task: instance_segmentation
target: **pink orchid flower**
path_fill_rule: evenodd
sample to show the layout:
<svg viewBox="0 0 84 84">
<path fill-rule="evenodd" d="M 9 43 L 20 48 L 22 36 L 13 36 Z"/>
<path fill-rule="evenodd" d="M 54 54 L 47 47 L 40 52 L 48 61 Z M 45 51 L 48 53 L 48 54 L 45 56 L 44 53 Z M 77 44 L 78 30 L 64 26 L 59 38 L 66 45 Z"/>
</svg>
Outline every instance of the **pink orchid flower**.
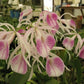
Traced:
<svg viewBox="0 0 84 84">
<path fill-rule="evenodd" d="M 28 44 L 24 36 L 24 35 L 19 34 L 21 33 L 16 32 L 18 40 L 19 45 L 20 43 L 21 50 L 26 49 L 23 51 L 26 51 L 26 53 L 30 54 L 30 51 L 29 46 L 30 48 L 29 42 Z"/>
<path fill-rule="evenodd" d="M 65 48 L 69 50 L 73 50 L 72 49 L 74 46 L 74 40 L 76 36 L 71 37 L 73 38 L 67 37 L 63 40 L 63 43 L 62 43 Z"/>
<path fill-rule="evenodd" d="M 54 29 L 58 30 L 59 28 L 59 26 L 57 22 L 58 18 L 58 16 L 54 13 L 49 13 L 48 15 L 47 13 L 46 20 L 46 21 L 48 24 L 50 26 Z M 52 29 L 52 33 L 55 34 L 57 32 L 53 30 Z"/>
<path fill-rule="evenodd" d="M 46 70 L 47 74 L 51 77 L 58 77 L 62 75 L 64 71 L 65 65 L 64 67 L 64 63 L 60 57 L 53 57 L 51 58 L 47 58 L 46 66 Z"/>
<path fill-rule="evenodd" d="M 38 52 L 40 56 L 45 57 L 47 57 L 49 53 L 49 52 L 53 47 L 55 44 L 55 40 L 53 36 L 49 35 L 45 35 L 45 37 L 41 35 L 41 34 L 38 30 L 37 33 L 38 31 L 36 39 L 36 44 L 37 52 Z"/>
<path fill-rule="evenodd" d="M 18 54 L 20 55 L 16 55 L 16 56 L 12 58 L 11 62 L 11 66 L 12 70 L 16 72 L 21 74 L 25 74 L 27 71 L 27 64 L 24 59 L 22 55 Z"/>
<path fill-rule="evenodd" d="M 0 40 L 0 59 L 6 60 L 7 58 L 8 60 L 9 54 L 9 46 L 7 41 L 5 40 Z"/>
<path fill-rule="evenodd" d="M 25 54 L 28 54 L 28 57 L 30 52 L 29 50 L 29 46 L 27 42 L 26 44 L 26 40 L 23 38 L 25 38 L 24 35 L 19 34 L 21 33 L 16 32 L 16 33 L 18 40 L 18 45 L 15 50 L 11 53 L 9 60 L 9 65 L 11 65 L 12 70 L 16 72 L 21 74 L 25 74 L 27 71 L 27 65 L 30 67 L 31 66 L 29 62 L 25 56 Z M 17 52 L 18 50 L 22 50 L 21 51 L 18 55 L 14 56 Z"/>
<path fill-rule="evenodd" d="M 79 57 L 83 59 L 84 59 L 84 46 L 80 49 L 79 53 Z"/>
</svg>

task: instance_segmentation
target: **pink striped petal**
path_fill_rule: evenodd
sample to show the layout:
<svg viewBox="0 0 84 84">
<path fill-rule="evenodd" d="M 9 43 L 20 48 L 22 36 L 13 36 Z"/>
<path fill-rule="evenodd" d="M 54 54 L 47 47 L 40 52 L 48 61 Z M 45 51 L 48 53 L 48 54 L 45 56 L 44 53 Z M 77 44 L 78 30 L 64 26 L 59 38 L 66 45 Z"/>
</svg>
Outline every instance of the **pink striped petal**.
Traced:
<svg viewBox="0 0 84 84">
<path fill-rule="evenodd" d="M 80 51 L 79 53 L 79 57 L 83 59 L 84 59 L 84 46 L 83 46 Z"/>
<path fill-rule="evenodd" d="M 63 40 L 63 45 L 66 49 L 71 50 L 73 48 L 74 44 L 74 39 L 67 37 Z"/>
<path fill-rule="evenodd" d="M 8 60 L 9 54 L 9 46 L 7 42 L 8 41 L 1 40 L 0 43 L 0 59 L 6 60 L 7 58 Z"/>
<path fill-rule="evenodd" d="M 47 57 L 48 55 L 47 45 L 44 43 L 43 44 L 41 40 L 37 40 L 36 42 L 36 46 L 38 54 L 43 57 Z"/>
<path fill-rule="evenodd" d="M 51 77 L 58 77 L 62 75 L 64 71 L 64 67 L 65 69 L 64 64 L 64 62 L 60 59 L 62 58 L 56 57 L 51 57 L 53 58 L 48 58 L 46 64 L 46 70 L 47 74 Z"/>
<path fill-rule="evenodd" d="M 50 14 L 47 14 L 46 20 L 49 26 L 55 27 L 54 26 L 56 27 L 57 23 L 57 15 L 53 13 L 48 13 Z"/>
<path fill-rule="evenodd" d="M 21 55 L 17 55 L 13 58 L 12 58 L 11 62 L 11 66 L 12 70 L 16 72 L 21 74 L 25 74 L 27 71 L 27 64 L 24 59 Z"/>
<path fill-rule="evenodd" d="M 47 57 L 49 53 L 49 52 L 53 47 L 55 45 L 55 41 L 54 37 L 48 34 L 45 35 L 44 33 L 38 30 L 37 29 L 36 36 L 37 34 L 36 39 L 36 46 L 38 54 L 43 57 Z M 42 35 L 43 35 L 43 36 L 42 37 Z"/>
<path fill-rule="evenodd" d="M 48 15 L 47 13 L 46 19 L 46 23 L 47 21 L 48 25 L 57 30 L 59 29 L 59 26 L 57 22 L 57 15 L 54 13 L 49 13 Z M 57 32 L 55 30 L 51 30 L 53 31 L 51 32 L 55 34 Z"/>
<path fill-rule="evenodd" d="M 53 36 L 49 35 L 48 35 L 46 39 L 46 43 L 51 50 L 55 44 L 55 40 Z"/>
</svg>

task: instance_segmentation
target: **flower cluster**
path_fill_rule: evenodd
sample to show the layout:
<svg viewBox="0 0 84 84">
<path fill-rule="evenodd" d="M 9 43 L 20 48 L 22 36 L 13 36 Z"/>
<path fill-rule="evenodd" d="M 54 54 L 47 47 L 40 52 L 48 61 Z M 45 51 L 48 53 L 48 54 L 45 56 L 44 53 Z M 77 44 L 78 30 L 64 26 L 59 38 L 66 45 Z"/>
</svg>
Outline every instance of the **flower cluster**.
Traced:
<svg viewBox="0 0 84 84">
<path fill-rule="evenodd" d="M 32 68 L 31 69 L 30 79 L 32 77 L 33 69 L 34 64 L 37 63 L 38 70 L 41 72 L 41 70 L 40 66 L 41 66 L 46 70 L 47 74 L 51 77 L 58 77 L 62 75 L 66 67 L 67 70 L 67 68 L 63 61 L 58 54 L 55 53 L 55 51 L 61 50 L 66 51 L 66 52 L 69 56 L 70 59 L 71 57 L 69 51 L 73 50 L 73 47 L 76 55 L 83 59 L 84 59 L 84 47 L 83 42 L 84 44 L 84 40 L 76 31 L 76 27 L 75 23 L 72 19 L 70 20 L 62 19 L 63 16 L 67 14 L 71 15 L 72 17 L 76 17 L 68 13 L 66 13 L 59 17 L 56 13 L 52 12 L 44 11 L 40 14 L 38 19 L 37 21 L 33 23 L 27 17 L 25 20 L 24 16 L 28 16 L 31 15 L 32 11 L 32 9 L 28 9 L 30 10 L 25 10 L 21 12 L 19 20 L 19 23 L 17 27 L 19 30 L 20 31 L 16 31 L 14 27 L 11 25 L 7 23 L 0 23 L 0 59 L 4 60 L 8 60 L 7 65 L 8 63 L 8 68 L 11 67 L 11 69 L 15 72 L 22 74 L 24 74 L 27 72 L 28 68 Z M 15 39 L 17 43 L 17 44 L 15 48 L 12 52 L 10 52 L 10 48 L 12 43 Z M 25 28 L 25 30 L 19 28 L 24 24 L 27 25 L 31 24 L 31 27 L 29 27 Z M 46 60 L 46 65 L 43 64 L 39 58 L 41 57 Z M 62 46 L 57 46 L 58 39 L 59 37 L 61 42 L 62 42 Z M 76 38 L 77 40 L 76 46 L 74 42 Z M 7 28 L 3 28 L 4 25 Z M 31 60 L 32 58 L 32 62 Z"/>
</svg>

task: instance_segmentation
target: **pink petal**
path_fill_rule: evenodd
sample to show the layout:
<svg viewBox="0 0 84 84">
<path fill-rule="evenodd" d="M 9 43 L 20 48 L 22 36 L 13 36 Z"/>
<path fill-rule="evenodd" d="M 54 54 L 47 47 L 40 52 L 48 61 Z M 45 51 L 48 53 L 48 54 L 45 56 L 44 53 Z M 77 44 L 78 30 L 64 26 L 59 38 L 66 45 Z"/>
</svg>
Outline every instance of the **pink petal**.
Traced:
<svg viewBox="0 0 84 84">
<path fill-rule="evenodd" d="M 27 32 L 23 29 L 18 30 L 19 33 L 23 33 Z"/>
<path fill-rule="evenodd" d="M 68 37 L 67 37 L 63 40 L 63 44 L 66 44 L 68 41 Z"/>
<path fill-rule="evenodd" d="M 12 70 L 16 72 L 21 74 L 25 74 L 27 71 L 27 64 L 24 59 L 21 55 L 17 55 L 13 58 L 12 58 L 11 62 L 11 66 Z"/>
<path fill-rule="evenodd" d="M 57 23 L 57 15 L 54 13 L 50 13 L 48 14 L 47 15 L 46 20 L 49 26 L 55 27 L 54 26 L 56 27 Z"/>
<path fill-rule="evenodd" d="M 36 40 L 36 46 L 38 54 L 43 57 L 47 57 L 49 53 L 50 49 L 51 48 L 52 48 L 54 44 L 53 45 L 54 42 L 54 38 L 53 37 L 49 35 L 44 35 L 43 33 L 44 37 L 43 35 L 42 37 L 42 32 L 37 30 L 36 35 L 37 33 Z M 49 39 L 52 40 L 53 40 L 53 43 L 50 42 Z M 47 43 L 48 43 L 48 44 L 47 45 Z"/>
<path fill-rule="evenodd" d="M 71 50 L 73 48 L 74 44 L 74 39 L 72 39 L 68 37 L 66 37 L 63 41 L 62 45 L 63 43 L 63 45 L 66 49 Z"/>
<path fill-rule="evenodd" d="M 47 57 L 48 56 L 48 52 L 46 43 L 41 41 L 42 40 L 37 40 L 36 42 L 36 46 L 38 54 L 43 57 Z"/>
<path fill-rule="evenodd" d="M 49 35 L 46 40 L 46 44 L 48 45 L 51 50 L 55 44 L 55 40 L 53 36 Z"/>
<path fill-rule="evenodd" d="M 1 42 L 0 40 L 0 59 L 6 60 L 7 58 L 8 60 L 9 54 L 9 46 L 7 42 L 7 41 L 2 40 Z"/>
<path fill-rule="evenodd" d="M 57 15 L 54 13 L 51 13 L 47 14 L 46 20 L 49 26 L 50 26 L 54 29 L 58 30 L 59 28 L 59 26 L 57 22 Z M 55 34 L 57 32 L 54 30 L 52 30 L 52 33 Z"/>
<path fill-rule="evenodd" d="M 73 47 L 74 45 L 74 40 L 71 40 L 71 42 L 70 46 Z"/>
<path fill-rule="evenodd" d="M 57 15 L 54 13 L 52 13 L 52 17 L 54 20 L 55 21 L 58 19 Z"/>
<path fill-rule="evenodd" d="M 83 59 L 84 59 L 84 46 L 83 46 L 80 51 L 79 53 L 79 57 Z"/>
<path fill-rule="evenodd" d="M 46 64 L 46 71 L 49 76 L 54 77 L 58 77 L 62 75 L 64 71 L 64 64 L 62 60 L 60 59 L 62 58 L 56 57 L 51 57 L 53 58 L 48 58 Z"/>
<path fill-rule="evenodd" d="M 76 25 L 74 21 L 74 20 L 71 19 L 70 21 L 70 25 L 74 27 L 76 27 Z"/>
</svg>

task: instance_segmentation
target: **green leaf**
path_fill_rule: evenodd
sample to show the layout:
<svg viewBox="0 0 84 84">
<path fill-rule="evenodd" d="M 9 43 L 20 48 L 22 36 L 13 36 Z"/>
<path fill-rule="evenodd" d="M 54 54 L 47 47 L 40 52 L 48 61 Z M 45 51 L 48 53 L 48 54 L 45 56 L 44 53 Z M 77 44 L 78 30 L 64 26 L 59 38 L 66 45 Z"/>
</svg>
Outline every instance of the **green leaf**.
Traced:
<svg viewBox="0 0 84 84">
<path fill-rule="evenodd" d="M 32 84 L 30 82 L 26 82 L 26 84 Z"/>
<path fill-rule="evenodd" d="M 52 79 L 48 81 L 44 84 L 59 84 L 59 83 L 56 79 Z"/>
<path fill-rule="evenodd" d="M 79 59 L 75 59 L 74 62 L 74 67 L 76 70 L 77 80 L 78 84 L 81 84 L 82 75 L 81 72 L 82 74 L 81 67 L 81 63 Z"/>
<path fill-rule="evenodd" d="M 25 84 L 29 77 L 30 73 L 30 71 L 29 71 L 24 75 L 23 75 L 15 73 L 12 74 L 7 81 L 9 84 Z"/>
</svg>

